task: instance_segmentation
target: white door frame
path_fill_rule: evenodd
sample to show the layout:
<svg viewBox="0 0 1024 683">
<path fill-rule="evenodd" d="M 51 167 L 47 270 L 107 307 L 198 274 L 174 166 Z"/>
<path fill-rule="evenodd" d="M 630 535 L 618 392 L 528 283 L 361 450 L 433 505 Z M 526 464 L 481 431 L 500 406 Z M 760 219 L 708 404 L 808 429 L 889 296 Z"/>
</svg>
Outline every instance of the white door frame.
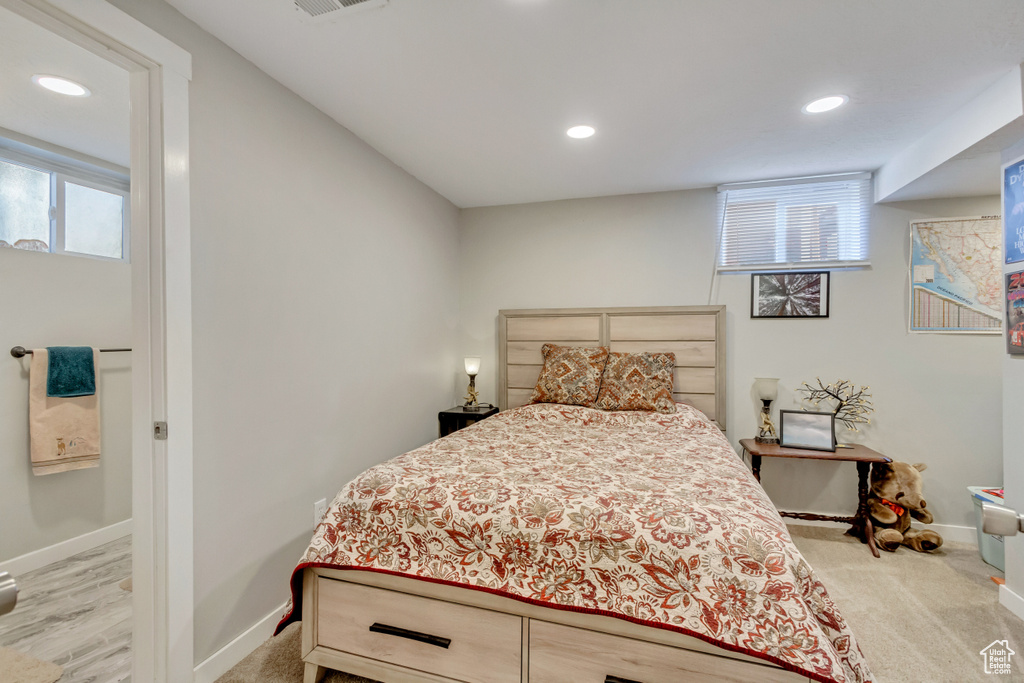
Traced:
<svg viewBox="0 0 1024 683">
<path fill-rule="evenodd" d="M 129 72 L 131 88 L 131 239 L 133 335 L 132 454 L 133 574 L 133 682 L 185 683 L 193 680 L 194 655 L 193 626 L 192 336 L 191 317 L 188 86 L 191 75 L 191 54 L 103 0 L 0 0 L 1 5 L 121 66 Z M 154 440 L 155 421 L 168 422 L 168 440 Z"/>
</svg>

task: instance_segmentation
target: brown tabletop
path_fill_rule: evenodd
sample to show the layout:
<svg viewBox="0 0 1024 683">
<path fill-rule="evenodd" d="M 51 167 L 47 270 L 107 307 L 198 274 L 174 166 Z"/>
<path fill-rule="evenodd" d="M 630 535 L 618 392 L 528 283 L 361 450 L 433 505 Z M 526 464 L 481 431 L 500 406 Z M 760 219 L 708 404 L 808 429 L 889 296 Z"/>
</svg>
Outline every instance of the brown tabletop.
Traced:
<svg viewBox="0 0 1024 683">
<path fill-rule="evenodd" d="M 806 458 L 826 460 L 889 463 L 892 459 L 860 444 L 853 444 L 849 447 L 839 448 L 834 452 L 783 447 L 778 444 L 770 444 L 758 443 L 753 438 L 740 439 L 740 445 L 753 456 L 764 457 L 799 458 Z"/>
</svg>

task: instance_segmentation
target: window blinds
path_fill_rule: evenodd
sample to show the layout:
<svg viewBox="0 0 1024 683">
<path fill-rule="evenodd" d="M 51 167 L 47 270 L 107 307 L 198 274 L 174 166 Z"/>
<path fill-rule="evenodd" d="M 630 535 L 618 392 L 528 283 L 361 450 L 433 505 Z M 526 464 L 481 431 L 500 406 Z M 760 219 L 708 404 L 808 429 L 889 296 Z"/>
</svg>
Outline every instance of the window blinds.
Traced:
<svg viewBox="0 0 1024 683">
<path fill-rule="evenodd" d="M 719 186 L 719 224 L 722 230 L 718 259 L 719 270 L 749 270 L 763 267 L 778 268 L 840 267 L 867 263 L 871 181 L 870 172 L 751 183 L 740 183 Z"/>
</svg>

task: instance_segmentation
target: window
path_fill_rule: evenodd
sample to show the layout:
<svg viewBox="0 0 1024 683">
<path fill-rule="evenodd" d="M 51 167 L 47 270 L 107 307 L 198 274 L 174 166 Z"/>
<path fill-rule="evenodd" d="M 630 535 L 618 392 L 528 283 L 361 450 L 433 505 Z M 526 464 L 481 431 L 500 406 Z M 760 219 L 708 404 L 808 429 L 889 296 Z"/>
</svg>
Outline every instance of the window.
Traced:
<svg viewBox="0 0 1024 683">
<path fill-rule="evenodd" d="M 867 264 L 871 177 L 870 173 L 861 173 L 750 183 L 728 184 L 719 187 L 719 218 L 721 230 L 718 264 L 720 270 L 752 270 L 764 267 L 779 268 L 836 267 Z"/>
<path fill-rule="evenodd" d="M 13 246 L 27 249 L 48 251 L 50 240 L 51 177 L 49 173 L 13 163 L 0 159 L 0 238 L 3 242 L 0 246 Z"/>
<path fill-rule="evenodd" d="M 92 165 L 40 151 L 36 154 L 29 151 L 3 148 L 0 152 L 0 246 L 26 250 L 79 255 L 124 261 L 128 261 L 128 244 L 129 192 L 127 175 L 103 169 L 98 171 Z"/>
</svg>

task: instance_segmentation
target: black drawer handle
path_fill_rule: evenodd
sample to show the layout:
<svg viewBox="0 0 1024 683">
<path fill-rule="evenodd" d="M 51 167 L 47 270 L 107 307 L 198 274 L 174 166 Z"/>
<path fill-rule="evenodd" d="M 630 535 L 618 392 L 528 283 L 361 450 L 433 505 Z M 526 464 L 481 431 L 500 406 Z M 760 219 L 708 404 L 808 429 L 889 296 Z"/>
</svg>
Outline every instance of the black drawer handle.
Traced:
<svg viewBox="0 0 1024 683">
<path fill-rule="evenodd" d="M 618 676 L 611 675 L 607 675 L 605 679 L 605 683 L 640 683 L 639 681 L 635 681 L 630 679 L 626 679 Z"/>
<path fill-rule="evenodd" d="M 447 649 L 451 643 L 451 639 L 379 623 L 373 623 L 369 629 L 372 632 L 379 633 L 401 637 L 425 643 L 431 645 Z M 625 680 L 621 683 L 628 683 Z"/>
</svg>

